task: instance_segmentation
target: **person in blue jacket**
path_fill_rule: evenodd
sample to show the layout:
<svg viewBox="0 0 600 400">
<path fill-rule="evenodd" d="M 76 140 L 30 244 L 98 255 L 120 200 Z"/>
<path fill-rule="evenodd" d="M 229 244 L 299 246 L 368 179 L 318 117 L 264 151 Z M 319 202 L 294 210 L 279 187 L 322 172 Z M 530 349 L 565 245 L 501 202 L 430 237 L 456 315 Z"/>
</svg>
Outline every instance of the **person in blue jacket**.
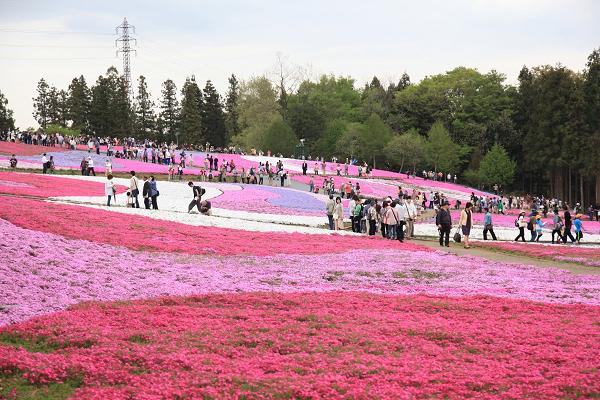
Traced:
<svg viewBox="0 0 600 400">
<path fill-rule="evenodd" d="M 489 232 L 491 235 L 493 240 L 497 240 L 497 238 L 494 232 L 493 227 L 492 219 L 492 215 L 489 209 L 490 208 L 485 208 L 484 224 L 483 235 L 483 239 L 487 241 L 487 233 Z"/>
</svg>

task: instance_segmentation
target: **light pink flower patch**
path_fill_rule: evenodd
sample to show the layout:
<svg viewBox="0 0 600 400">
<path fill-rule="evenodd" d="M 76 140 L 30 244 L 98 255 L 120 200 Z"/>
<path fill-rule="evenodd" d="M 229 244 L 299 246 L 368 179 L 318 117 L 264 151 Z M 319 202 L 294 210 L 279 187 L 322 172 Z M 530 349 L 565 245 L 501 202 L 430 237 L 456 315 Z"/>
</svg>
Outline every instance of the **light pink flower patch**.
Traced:
<svg viewBox="0 0 600 400">
<path fill-rule="evenodd" d="M 598 307 L 553 305 L 484 297 L 458 299 L 423 296 L 390 296 L 335 292 L 324 294 L 279 294 L 267 293 L 170 298 L 122 303 L 86 303 L 66 311 L 0 330 L 0 369 L 42 387 L 51 383 L 77 380 L 81 383 L 72 396 L 79 399 L 158 399 L 166 396 L 190 399 L 216 398 L 345 399 L 505 398 L 510 399 L 531 398 L 540 399 L 595 398 L 600 392 L 598 322 L 600 315 Z M 11 341 L 25 344 L 31 351 L 11 345 Z"/>
<path fill-rule="evenodd" d="M 70 179 L 57 176 L 28 173 L 4 172 L 0 172 L 0 182 L 6 182 L 0 185 L 0 193 L 33 196 L 47 197 L 68 196 L 104 196 L 104 183 Z M 116 186 L 119 193 L 126 189 L 121 186 Z"/>
<path fill-rule="evenodd" d="M 460 257 L 446 253 L 393 246 L 386 250 L 346 248 L 344 252 L 334 254 L 300 255 L 281 254 L 270 256 L 222 256 L 208 250 L 210 243 L 198 239 L 195 245 L 200 249 L 207 245 L 206 256 L 128 250 L 124 247 L 66 238 L 62 236 L 19 228 L 0 219 L 1 251 L 6 262 L 0 264 L 0 324 L 23 321 L 34 316 L 63 309 L 70 305 L 89 300 L 126 300 L 161 296 L 264 291 L 293 292 L 364 291 L 383 294 L 429 294 L 455 296 L 487 295 L 546 302 L 600 304 L 600 275 L 576 275 L 560 269 L 541 269 L 531 266 L 495 262 L 475 257 Z M 257 240 L 252 244 L 259 249 L 270 247 L 267 241 Z M 222 240 L 215 235 L 214 240 Z"/>
</svg>

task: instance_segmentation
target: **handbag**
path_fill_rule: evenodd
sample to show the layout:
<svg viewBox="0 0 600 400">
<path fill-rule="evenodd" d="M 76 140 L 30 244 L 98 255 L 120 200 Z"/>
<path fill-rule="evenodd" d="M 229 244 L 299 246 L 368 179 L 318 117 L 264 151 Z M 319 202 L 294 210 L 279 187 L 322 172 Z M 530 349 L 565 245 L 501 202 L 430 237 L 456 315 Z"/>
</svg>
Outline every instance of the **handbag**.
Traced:
<svg viewBox="0 0 600 400">
<path fill-rule="evenodd" d="M 453 237 L 453 239 L 456 243 L 460 243 L 462 238 L 461 234 L 460 234 L 458 229 L 457 229 Z"/>
</svg>

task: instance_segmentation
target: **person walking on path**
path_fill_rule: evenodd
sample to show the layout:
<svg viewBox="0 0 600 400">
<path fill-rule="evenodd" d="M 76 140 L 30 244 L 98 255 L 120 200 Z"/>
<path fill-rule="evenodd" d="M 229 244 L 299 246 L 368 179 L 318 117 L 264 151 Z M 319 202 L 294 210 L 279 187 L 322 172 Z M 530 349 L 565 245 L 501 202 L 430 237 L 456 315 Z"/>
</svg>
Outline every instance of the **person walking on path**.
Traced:
<svg viewBox="0 0 600 400">
<path fill-rule="evenodd" d="M 449 247 L 449 238 L 451 230 L 452 224 L 451 215 L 449 209 L 449 203 L 445 200 L 441 205 L 441 207 L 436 216 L 436 224 L 438 228 L 439 234 L 439 245 Z"/>
<path fill-rule="evenodd" d="M 377 207 L 377 201 L 375 200 L 371 200 L 371 203 L 367 213 L 368 231 L 368 235 L 370 236 L 374 236 L 376 232 L 377 226 L 377 220 L 378 216 Z"/>
<path fill-rule="evenodd" d="M 525 229 L 527 225 L 527 223 L 525 217 L 525 211 L 521 211 L 516 221 L 515 220 L 515 225 L 519 230 L 519 234 L 515 239 L 515 241 L 519 241 L 521 238 L 524 243 L 525 241 Z"/>
<path fill-rule="evenodd" d="M 544 223 L 540 215 L 538 215 L 537 214 L 535 223 L 536 235 L 536 242 L 539 242 L 539 240 L 543 234 L 543 228 L 545 224 Z"/>
<path fill-rule="evenodd" d="M 397 212 L 398 220 L 398 224 L 396 230 L 396 239 L 403 243 L 405 235 L 404 229 L 407 220 L 409 216 L 408 207 L 404 202 L 403 198 L 401 196 L 397 201 L 395 208 Z"/>
<path fill-rule="evenodd" d="M 559 235 L 558 236 L 556 243 L 559 243 L 563 241 L 563 237 L 561 233 L 561 231 L 563 227 L 563 222 L 557 210 L 554 215 L 553 220 L 553 229 L 551 234 L 552 244 L 554 244 L 555 242 L 555 234 Z"/>
<path fill-rule="evenodd" d="M 572 224 L 573 224 L 571 215 L 568 206 L 564 205 L 563 208 L 564 212 L 563 216 L 564 224 L 563 243 L 567 243 L 567 238 L 569 238 L 573 244 L 577 241 L 576 240 L 571 233 Z"/>
<path fill-rule="evenodd" d="M 574 225 L 575 231 L 576 243 L 579 244 L 583 236 L 583 224 L 581 220 L 582 216 L 581 214 L 577 214 L 573 222 L 573 227 Z"/>
<path fill-rule="evenodd" d="M 384 216 L 384 223 L 386 224 L 387 238 L 393 240 L 397 239 L 397 234 L 396 229 L 399 223 L 399 220 L 397 212 L 395 209 L 396 204 L 395 200 L 390 203 L 386 203 L 386 208 Z"/>
<path fill-rule="evenodd" d="M 48 169 L 48 160 L 45 152 L 44 154 L 43 152 L 42 159 L 43 174 L 46 174 Z"/>
<path fill-rule="evenodd" d="M 328 219 L 329 228 L 330 230 L 334 230 L 334 212 L 336 204 L 334 200 L 334 199 L 333 195 L 329 195 L 329 199 L 326 204 L 326 211 Z"/>
<path fill-rule="evenodd" d="M 105 194 L 107 197 L 107 206 L 110 207 L 111 203 L 111 199 L 114 195 L 115 199 L 115 204 L 116 202 L 116 189 L 113 180 L 113 176 L 114 175 L 110 174 L 107 176 L 107 180 L 105 184 Z"/>
<path fill-rule="evenodd" d="M 129 186 L 131 197 L 133 201 L 133 202 L 132 206 L 135 206 L 135 208 L 140 208 L 139 203 L 138 197 L 139 195 L 139 181 L 136 175 L 135 171 L 130 171 L 131 176 Z"/>
<path fill-rule="evenodd" d="M 408 217 L 406 221 L 407 226 L 406 235 L 409 239 L 414 237 L 414 223 L 417 217 L 417 208 L 415 204 L 412 199 L 412 196 L 409 196 L 406 201 L 406 203 L 408 210 Z"/>
<path fill-rule="evenodd" d="M 354 198 L 355 203 L 354 207 L 351 209 L 352 215 L 352 231 L 356 233 L 361 233 L 361 223 L 363 206 L 361 200 L 357 197 Z"/>
<path fill-rule="evenodd" d="M 484 221 L 483 238 L 485 240 L 487 240 L 487 236 L 488 232 L 491 234 L 493 241 L 497 240 L 497 238 L 494 232 L 493 227 L 492 218 L 492 214 L 489 209 L 490 208 L 486 208 L 485 211 Z"/>
<path fill-rule="evenodd" d="M 188 186 L 192 188 L 193 192 L 193 200 L 189 203 L 188 208 L 188 213 L 190 213 L 193 208 L 197 207 L 198 211 L 201 212 L 201 208 L 200 205 L 201 201 L 201 197 L 203 193 L 203 189 L 200 186 L 196 185 L 191 181 L 189 183 L 188 181 Z"/>
<path fill-rule="evenodd" d="M 150 196 L 152 205 L 152 209 L 157 210 L 158 210 L 157 202 L 157 198 L 159 194 L 157 187 L 156 181 L 154 176 L 150 176 Z"/>
<path fill-rule="evenodd" d="M 529 220 L 527 224 L 527 228 L 530 232 L 530 242 L 534 242 L 537 236 L 536 225 L 536 219 L 537 213 L 536 211 L 532 211 L 529 217 Z"/>
<path fill-rule="evenodd" d="M 147 176 L 143 176 L 143 187 L 142 194 L 145 207 L 145 209 L 150 209 L 150 183 Z"/>
<path fill-rule="evenodd" d="M 344 217 L 344 212 L 341 198 L 340 197 L 336 197 L 335 201 L 335 205 L 333 215 L 335 222 L 335 230 L 342 230 L 344 229 L 344 225 L 343 221 Z"/>
<path fill-rule="evenodd" d="M 88 156 L 87 161 L 87 168 L 88 172 L 87 175 L 89 176 L 91 175 L 96 176 L 94 166 L 94 162 L 91 156 Z"/>
<path fill-rule="evenodd" d="M 469 240 L 470 233 L 472 226 L 472 202 L 467 202 L 464 209 L 461 212 L 459 223 L 461 227 L 462 233 L 464 237 L 464 249 L 470 249 Z"/>
</svg>

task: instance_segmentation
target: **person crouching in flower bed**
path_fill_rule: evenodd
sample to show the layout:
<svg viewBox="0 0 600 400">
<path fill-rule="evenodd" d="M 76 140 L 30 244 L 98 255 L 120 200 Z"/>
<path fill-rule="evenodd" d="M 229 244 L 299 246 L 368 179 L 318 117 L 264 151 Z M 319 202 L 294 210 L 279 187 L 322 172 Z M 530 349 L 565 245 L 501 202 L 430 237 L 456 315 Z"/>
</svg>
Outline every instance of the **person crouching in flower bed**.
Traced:
<svg viewBox="0 0 600 400">
<path fill-rule="evenodd" d="M 200 202 L 200 212 L 201 214 L 210 216 L 212 215 L 211 206 L 211 202 L 207 200 L 204 200 Z"/>
<path fill-rule="evenodd" d="M 10 166 L 13 171 L 16 170 L 18 161 L 15 154 L 12 154 L 12 155 L 9 162 L 10 162 Z"/>
</svg>

